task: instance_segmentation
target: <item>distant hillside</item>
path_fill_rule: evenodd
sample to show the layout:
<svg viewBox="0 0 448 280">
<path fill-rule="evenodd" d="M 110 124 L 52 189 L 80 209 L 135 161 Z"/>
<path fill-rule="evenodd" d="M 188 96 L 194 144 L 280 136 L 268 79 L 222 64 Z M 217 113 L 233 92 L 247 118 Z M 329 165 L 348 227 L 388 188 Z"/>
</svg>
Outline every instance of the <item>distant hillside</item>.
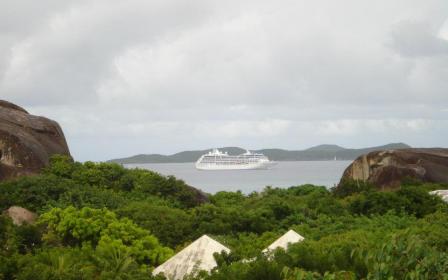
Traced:
<svg viewBox="0 0 448 280">
<path fill-rule="evenodd" d="M 360 155 L 374 151 L 381 150 L 401 149 L 410 148 L 409 145 L 402 143 L 393 143 L 382 146 L 359 149 L 349 149 L 334 145 L 321 145 L 309 148 L 305 150 L 295 150 L 271 149 L 253 150 L 253 152 L 261 153 L 269 157 L 269 159 L 276 161 L 304 161 L 327 160 L 353 160 Z M 211 149 L 206 150 L 184 151 L 171 155 L 149 154 L 142 154 L 124 158 L 110 160 L 110 162 L 114 162 L 123 164 L 144 163 L 173 163 L 194 162 L 202 155 L 210 151 Z M 237 147 L 224 147 L 219 149 L 232 155 L 240 154 L 245 152 L 244 149 Z"/>
</svg>

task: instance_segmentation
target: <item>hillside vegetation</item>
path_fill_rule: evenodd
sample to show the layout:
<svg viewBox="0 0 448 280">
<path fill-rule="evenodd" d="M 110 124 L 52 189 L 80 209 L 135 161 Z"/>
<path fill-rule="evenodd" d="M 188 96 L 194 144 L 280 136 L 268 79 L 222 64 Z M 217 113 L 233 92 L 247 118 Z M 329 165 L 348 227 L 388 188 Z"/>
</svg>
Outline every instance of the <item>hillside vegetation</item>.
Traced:
<svg viewBox="0 0 448 280">
<path fill-rule="evenodd" d="M 393 143 L 381 146 L 358 149 L 349 149 L 334 145 L 321 145 L 302 150 L 267 149 L 256 150 L 252 151 L 256 153 L 261 153 L 265 155 L 270 159 L 276 161 L 304 161 L 327 160 L 334 160 L 335 156 L 337 160 L 353 160 L 359 156 L 373 151 L 411 148 L 407 145 L 402 143 Z M 152 163 L 172 163 L 195 162 L 202 155 L 212 150 L 210 149 L 206 150 L 184 151 L 171 155 L 149 154 L 142 154 L 129 157 L 110 160 L 110 162 L 125 164 Z M 238 155 L 247 151 L 238 147 L 221 147 L 220 151 L 229 153 L 231 155 Z"/>
<path fill-rule="evenodd" d="M 215 255 L 219 266 L 209 274 L 200 273 L 196 279 L 421 279 L 448 279 L 448 206 L 438 197 L 429 195 L 427 191 L 448 187 L 409 181 L 404 183 L 397 192 L 378 192 L 369 185 L 348 181 L 336 190 L 328 190 L 324 187 L 310 185 L 296 186 L 285 189 L 271 188 L 245 195 L 240 192 L 220 192 L 206 197 L 175 177 L 165 177 L 151 171 L 135 169 L 129 170 L 112 163 L 73 162 L 64 157 L 55 157 L 43 174 L 0 183 L 0 206 L 2 211 L 15 204 L 37 212 L 40 216 L 35 225 L 15 226 L 5 214 L 0 216 L 0 279 L 150 279 L 153 268 L 203 234 L 208 234 L 231 249 L 231 254 Z M 271 257 L 262 256 L 261 251 L 289 229 L 293 229 L 305 237 L 305 241 L 290 246 L 287 251 L 279 250 Z"/>
</svg>

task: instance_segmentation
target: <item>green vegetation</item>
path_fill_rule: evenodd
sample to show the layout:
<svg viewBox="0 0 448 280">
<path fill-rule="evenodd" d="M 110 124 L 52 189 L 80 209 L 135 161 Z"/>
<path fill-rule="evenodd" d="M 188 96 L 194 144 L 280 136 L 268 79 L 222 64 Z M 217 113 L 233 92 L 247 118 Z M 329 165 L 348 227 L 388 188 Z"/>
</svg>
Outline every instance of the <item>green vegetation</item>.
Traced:
<svg viewBox="0 0 448 280">
<path fill-rule="evenodd" d="M 230 254 L 216 254 L 218 267 L 209 274 L 201 273 L 197 278 L 212 279 L 448 279 L 448 205 L 436 197 L 428 194 L 429 190 L 448 187 L 414 182 L 403 185 L 397 192 L 378 192 L 371 186 L 355 182 L 346 182 L 342 188 L 331 190 L 319 186 L 305 185 L 284 189 L 270 188 L 247 195 L 240 192 L 220 192 L 207 197 L 173 177 L 165 177 L 150 171 L 136 169 L 128 170 L 116 164 L 88 162 L 81 164 L 62 157 L 55 157 L 43 174 L 0 183 L 0 206 L 2 211 L 13 205 L 24 207 L 40 214 L 37 224 L 17 226 L 4 214 L 0 216 L 0 279 L 151 279 L 150 270 L 202 235 L 207 233 L 233 250 Z M 293 229 L 305 237 L 304 241 L 290 246 L 287 251 L 278 250 L 271 256 L 262 256 L 261 251 L 289 229 Z"/>
</svg>

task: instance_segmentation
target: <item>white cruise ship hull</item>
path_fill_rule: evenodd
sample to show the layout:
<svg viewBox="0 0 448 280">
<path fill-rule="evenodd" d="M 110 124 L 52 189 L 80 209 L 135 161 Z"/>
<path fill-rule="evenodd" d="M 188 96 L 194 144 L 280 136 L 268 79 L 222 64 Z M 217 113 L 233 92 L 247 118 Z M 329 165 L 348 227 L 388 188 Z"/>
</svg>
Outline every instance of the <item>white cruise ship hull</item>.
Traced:
<svg viewBox="0 0 448 280">
<path fill-rule="evenodd" d="M 252 153 L 246 150 L 246 153 L 238 155 L 228 155 L 228 153 L 222 153 L 217 149 L 213 149 L 213 151 L 203 155 L 197 160 L 196 164 L 196 168 L 200 170 L 240 170 L 263 169 L 269 169 L 277 163 L 270 161 L 267 157 L 260 153 Z"/>
<path fill-rule="evenodd" d="M 231 164 L 209 163 L 196 163 L 196 168 L 199 170 L 255 170 L 259 169 L 261 170 L 265 169 L 269 169 L 276 165 L 278 163 L 271 161 L 268 161 L 264 162 L 253 162 L 247 163 Z"/>
</svg>

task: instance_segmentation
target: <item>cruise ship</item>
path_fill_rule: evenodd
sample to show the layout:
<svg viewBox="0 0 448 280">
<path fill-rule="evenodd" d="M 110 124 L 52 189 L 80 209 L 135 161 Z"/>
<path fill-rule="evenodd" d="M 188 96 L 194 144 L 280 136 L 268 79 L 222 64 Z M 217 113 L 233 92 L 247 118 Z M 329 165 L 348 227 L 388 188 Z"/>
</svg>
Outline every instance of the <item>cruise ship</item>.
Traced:
<svg viewBox="0 0 448 280">
<path fill-rule="evenodd" d="M 201 156 L 197 161 L 195 165 L 197 169 L 202 170 L 223 170 L 256 169 L 269 169 L 277 163 L 270 160 L 264 155 L 259 153 L 252 153 L 248 151 L 245 153 L 238 155 L 230 155 L 226 152 L 222 152 L 217 149 L 214 149 L 208 153 Z"/>
</svg>

